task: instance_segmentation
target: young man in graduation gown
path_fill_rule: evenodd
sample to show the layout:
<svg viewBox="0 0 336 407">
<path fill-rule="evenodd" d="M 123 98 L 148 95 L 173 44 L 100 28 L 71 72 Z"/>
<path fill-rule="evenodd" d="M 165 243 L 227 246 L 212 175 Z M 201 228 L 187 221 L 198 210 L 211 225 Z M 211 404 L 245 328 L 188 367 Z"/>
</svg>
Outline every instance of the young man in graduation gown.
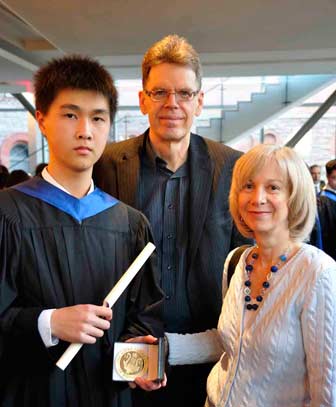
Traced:
<svg viewBox="0 0 336 407">
<path fill-rule="evenodd" d="M 315 228 L 312 239 L 312 243 L 322 249 L 336 261 L 336 241 L 335 237 L 336 223 L 336 158 L 326 163 L 327 184 L 321 192 L 318 198 L 318 204 L 319 228 Z"/>
<path fill-rule="evenodd" d="M 162 294 L 155 281 L 155 257 L 148 261 L 112 309 L 101 305 L 106 295 L 151 238 L 147 221 L 142 214 L 94 187 L 91 177 L 93 165 L 103 152 L 117 105 L 117 94 L 112 79 L 106 70 L 94 60 L 79 56 L 71 56 L 52 61 L 38 71 L 35 77 L 36 117 L 41 131 L 48 140 L 50 157 L 49 165 L 40 176 L 0 193 L 0 406 L 5 407 L 130 407 L 128 385 L 112 382 L 112 355 L 114 342 L 121 338 L 136 337 L 150 333 L 156 336 L 162 335 L 160 316 Z M 85 344 L 64 372 L 54 365 L 71 341 Z M 146 389 L 157 389 L 161 384 L 142 381 Z"/>
</svg>

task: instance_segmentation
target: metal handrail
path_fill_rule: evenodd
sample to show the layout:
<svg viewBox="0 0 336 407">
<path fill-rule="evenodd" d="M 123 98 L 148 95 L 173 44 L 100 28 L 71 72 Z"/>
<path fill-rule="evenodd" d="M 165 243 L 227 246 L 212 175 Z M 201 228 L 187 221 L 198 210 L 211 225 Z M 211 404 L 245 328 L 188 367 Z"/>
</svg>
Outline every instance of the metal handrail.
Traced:
<svg viewBox="0 0 336 407">
<path fill-rule="evenodd" d="M 45 149 L 45 146 L 42 147 L 36 150 L 31 153 L 30 153 L 25 157 L 24 158 L 17 161 L 13 165 L 9 166 L 9 170 L 10 170 L 15 167 L 16 167 L 16 165 L 21 163 L 27 160 L 38 153 L 39 152 Z"/>
<path fill-rule="evenodd" d="M 303 137 L 319 120 L 329 109 L 332 105 L 333 106 L 336 101 L 336 89 L 328 98 L 307 121 L 297 132 L 285 145 L 289 147 L 294 147 Z"/>
</svg>

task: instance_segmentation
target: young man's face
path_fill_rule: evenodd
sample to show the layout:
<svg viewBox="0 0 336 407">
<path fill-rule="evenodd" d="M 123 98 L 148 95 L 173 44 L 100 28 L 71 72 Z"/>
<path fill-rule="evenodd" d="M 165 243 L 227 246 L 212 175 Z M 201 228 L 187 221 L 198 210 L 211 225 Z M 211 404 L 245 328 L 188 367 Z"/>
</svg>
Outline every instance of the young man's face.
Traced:
<svg viewBox="0 0 336 407">
<path fill-rule="evenodd" d="M 331 188 L 336 190 L 336 169 L 332 171 L 331 174 L 327 175 L 328 184 L 329 184 Z"/>
<path fill-rule="evenodd" d="M 194 116 L 198 116 L 201 112 L 203 104 L 203 92 L 199 92 L 192 100 L 187 101 L 177 100 L 176 95 L 171 92 L 164 101 L 154 101 L 142 90 L 139 94 L 140 107 L 143 114 L 148 114 L 150 126 L 150 137 L 158 142 L 170 142 L 179 141 L 190 135 L 190 130 L 193 122 Z M 151 68 L 146 85 L 145 90 L 149 91 L 164 90 L 169 92 L 186 91 L 193 92 L 199 90 L 194 71 L 188 67 L 169 63 L 163 63 Z"/>
<path fill-rule="evenodd" d="M 49 163 L 56 171 L 61 171 L 64 173 L 75 172 L 92 171 L 93 164 L 98 160 L 104 149 L 108 136 L 110 128 L 110 122 L 109 105 L 106 97 L 101 94 L 92 91 L 72 89 L 64 89 L 57 94 L 46 115 L 37 110 L 36 115 L 40 129 L 47 139 L 49 147 L 49 154 L 50 158 Z"/>
</svg>

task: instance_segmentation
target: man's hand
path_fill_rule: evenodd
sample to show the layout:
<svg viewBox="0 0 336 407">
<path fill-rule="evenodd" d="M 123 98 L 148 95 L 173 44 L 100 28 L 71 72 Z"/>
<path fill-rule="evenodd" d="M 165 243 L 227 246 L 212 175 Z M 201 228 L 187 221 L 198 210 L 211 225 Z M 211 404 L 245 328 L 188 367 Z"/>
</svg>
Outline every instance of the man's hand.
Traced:
<svg viewBox="0 0 336 407">
<path fill-rule="evenodd" d="M 88 304 L 82 304 L 69 307 L 60 308 L 53 311 L 50 322 L 52 335 L 64 341 L 79 343 L 92 344 L 96 342 L 96 338 L 99 338 L 103 336 L 105 330 L 110 328 L 110 321 L 112 318 L 112 311 L 110 308 Z"/>
<path fill-rule="evenodd" d="M 162 387 L 165 387 L 167 383 L 167 378 L 165 373 L 164 375 L 164 379 L 158 381 L 158 380 L 151 381 L 140 377 L 136 378 L 135 378 L 134 382 L 129 382 L 129 386 L 133 389 L 137 387 L 137 386 L 141 388 L 146 391 L 151 391 L 156 390 Z M 154 344 L 157 342 L 157 338 L 151 335 L 146 335 L 148 336 L 144 336 L 134 337 L 129 339 L 125 342 L 136 343 L 143 343 Z"/>
<path fill-rule="evenodd" d="M 165 373 L 164 375 L 164 379 L 163 379 L 159 381 L 154 380 L 154 381 L 147 380 L 143 378 L 139 377 L 140 378 L 136 378 L 134 382 L 129 382 L 129 387 L 134 388 L 137 386 L 141 388 L 146 391 L 151 391 L 156 390 L 160 388 L 165 387 L 167 383 L 167 378 Z"/>
</svg>

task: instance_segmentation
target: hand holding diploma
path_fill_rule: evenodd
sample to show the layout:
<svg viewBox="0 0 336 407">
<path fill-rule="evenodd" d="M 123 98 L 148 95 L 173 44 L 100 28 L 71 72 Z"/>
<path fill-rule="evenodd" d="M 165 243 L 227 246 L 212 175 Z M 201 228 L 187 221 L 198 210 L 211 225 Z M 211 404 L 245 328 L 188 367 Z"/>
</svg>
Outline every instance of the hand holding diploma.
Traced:
<svg viewBox="0 0 336 407">
<path fill-rule="evenodd" d="M 81 305 L 55 310 L 52 316 L 51 324 L 54 328 L 55 318 L 56 316 L 56 326 L 59 327 L 59 323 L 57 323 L 61 318 L 60 312 L 67 312 L 69 315 L 69 310 L 75 315 L 82 311 L 87 311 L 85 314 L 90 327 L 90 331 L 89 335 L 91 338 L 89 342 L 87 337 L 83 335 L 85 342 L 79 343 L 72 343 L 60 358 L 56 364 L 60 369 L 64 370 L 78 352 L 84 343 L 94 343 L 96 340 L 95 338 L 103 335 L 103 331 L 109 328 L 110 324 L 108 320 L 112 318 L 112 312 L 110 309 L 121 295 L 155 249 L 155 247 L 152 243 L 148 243 L 123 275 L 104 300 L 104 305 L 107 305 L 109 308 L 90 305 Z M 57 329 L 52 333 L 56 335 Z M 63 339 L 60 335 L 59 339 Z"/>
<path fill-rule="evenodd" d="M 112 318 L 112 310 L 104 306 L 98 306 L 90 304 L 82 304 L 73 306 L 56 309 L 51 316 L 52 335 L 67 342 L 78 342 L 84 344 L 92 344 L 96 342 L 96 339 L 101 337 L 104 335 L 104 331 L 110 328 L 110 321 Z"/>
</svg>

